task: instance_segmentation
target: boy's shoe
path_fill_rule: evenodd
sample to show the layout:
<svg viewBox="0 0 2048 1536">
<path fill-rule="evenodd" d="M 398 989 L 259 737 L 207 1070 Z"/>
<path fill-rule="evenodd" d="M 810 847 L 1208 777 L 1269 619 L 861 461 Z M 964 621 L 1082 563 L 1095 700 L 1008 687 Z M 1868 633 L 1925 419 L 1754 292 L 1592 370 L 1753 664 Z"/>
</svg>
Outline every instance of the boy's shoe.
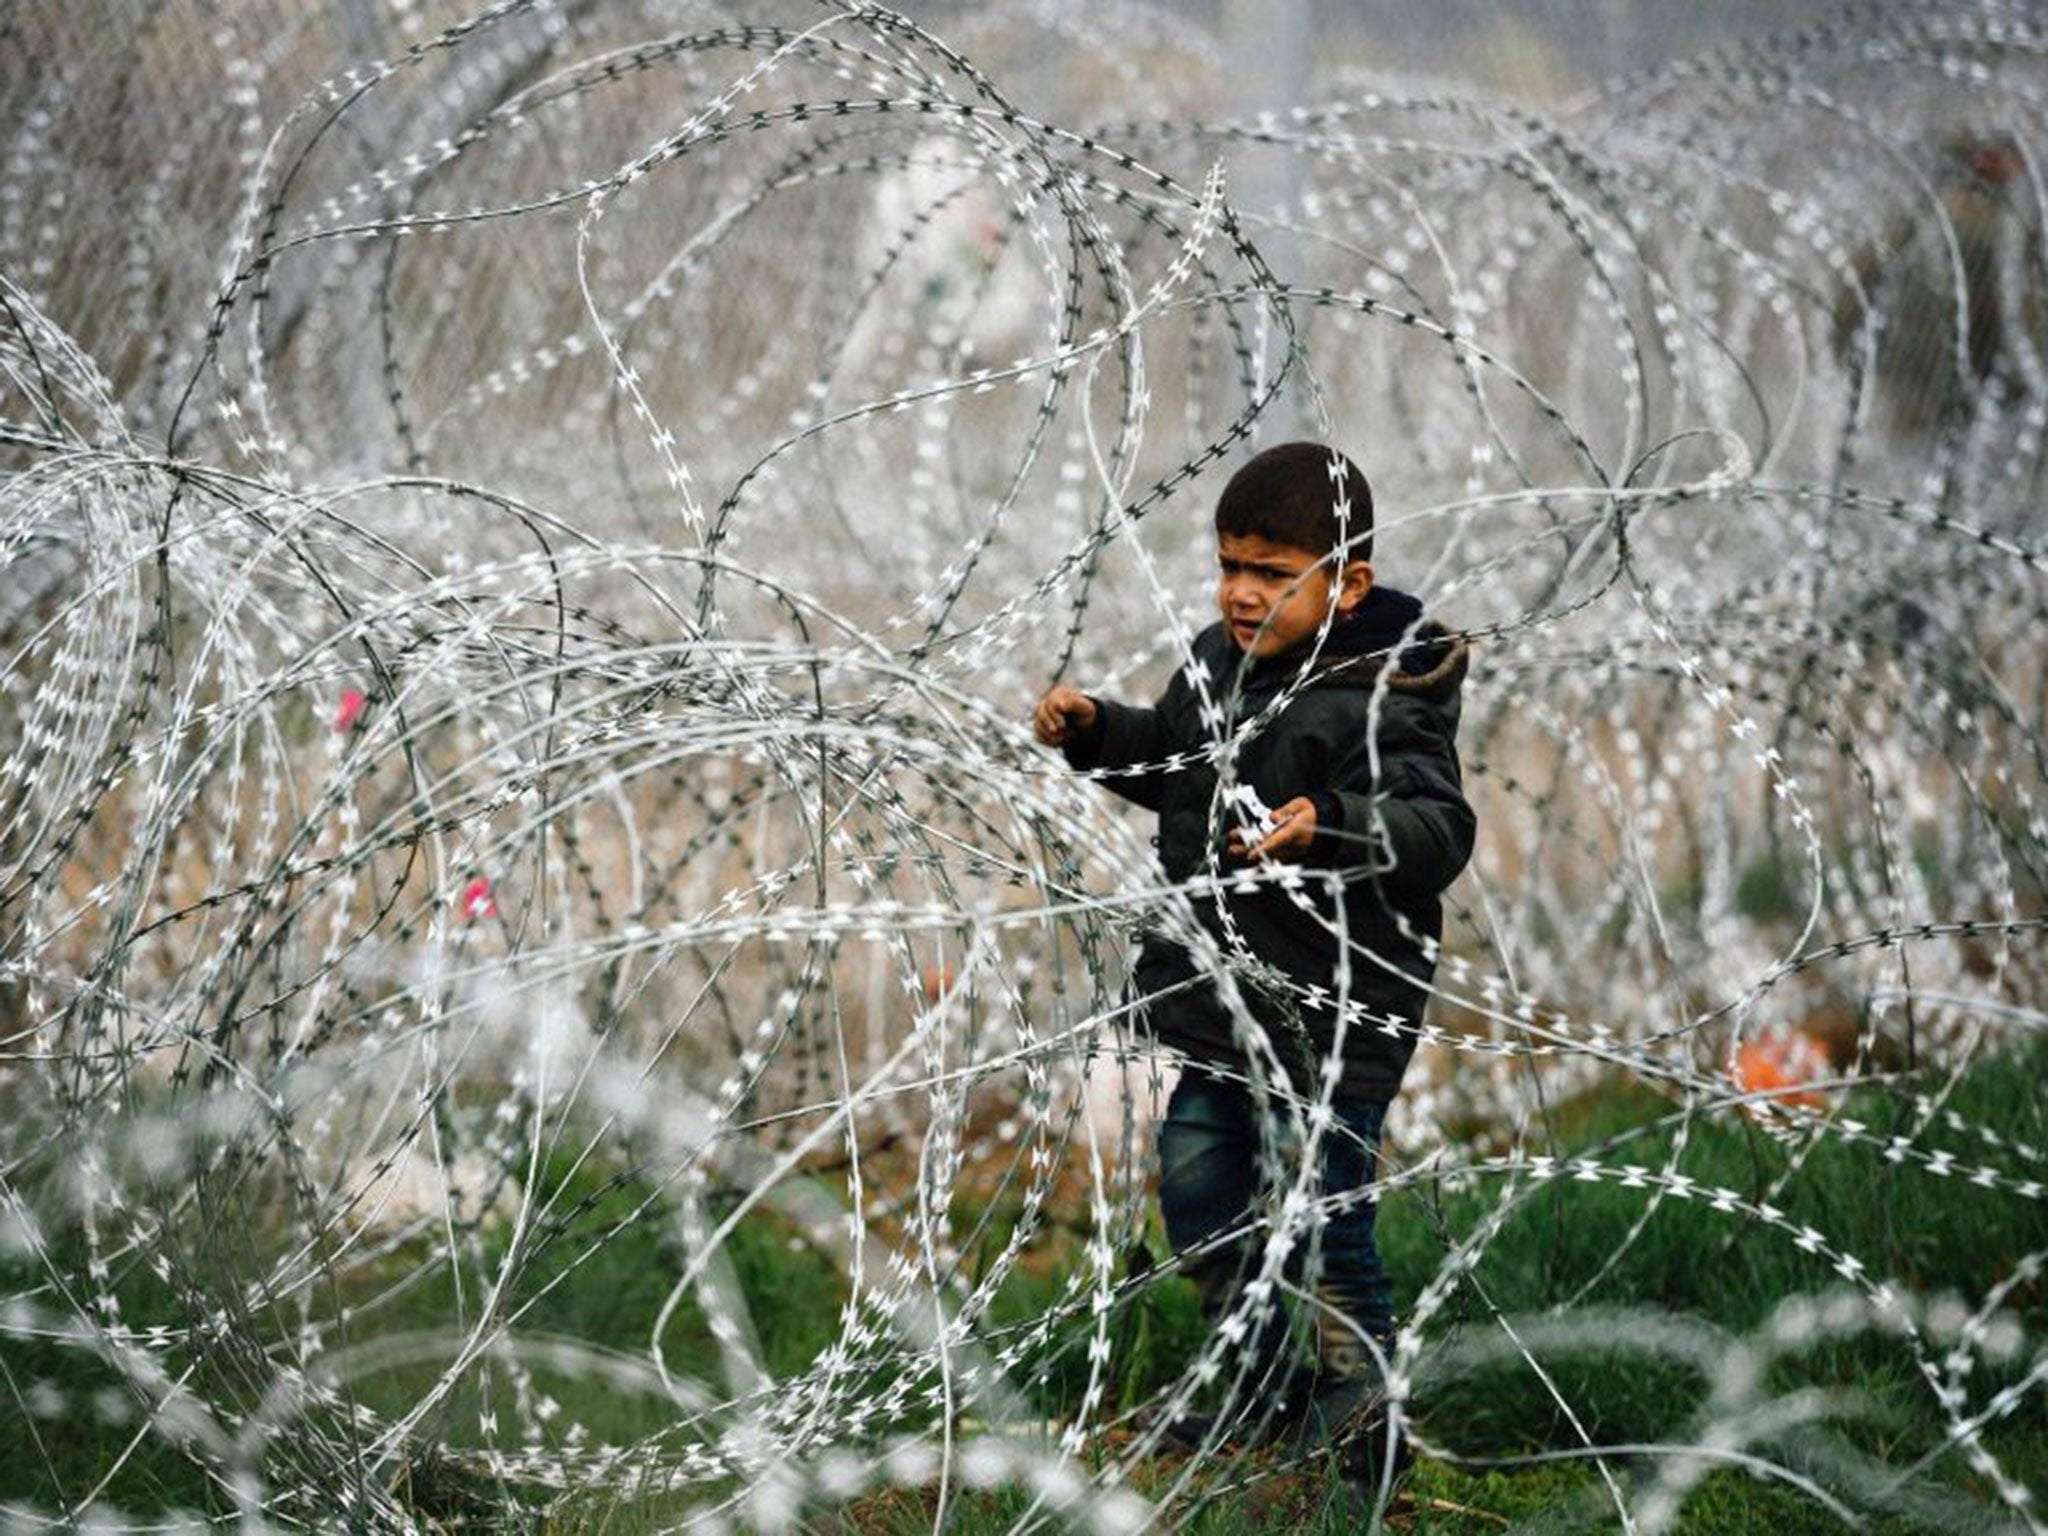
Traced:
<svg viewBox="0 0 2048 1536">
<path fill-rule="evenodd" d="M 1182 1452 L 1194 1454 L 1218 1444 L 1218 1430 L 1223 1421 L 1221 1415 L 1185 1409 L 1178 1413 L 1153 1420 L 1162 1431 L 1162 1438 L 1167 1445 Z"/>
<path fill-rule="evenodd" d="M 1382 1410 L 1371 1416 L 1338 1445 L 1336 1452 L 1340 1473 L 1358 1495 L 1375 1501 L 1383 1485 L 1390 1493 L 1399 1488 L 1412 1468 L 1414 1459 L 1412 1448 L 1405 1434 L 1393 1438 L 1390 1464 L 1388 1441 L 1391 1427 Z"/>
<path fill-rule="evenodd" d="M 1249 1449 L 1296 1439 L 1309 1419 L 1320 1382 L 1312 1366 L 1304 1365 L 1288 1369 L 1277 1402 L 1269 1395 L 1236 1404 L 1225 1414 L 1185 1410 L 1162 1421 L 1164 1437 L 1179 1448 L 1191 1452 L 1222 1444 L 1233 1444 Z M 1275 1389 L 1269 1384 L 1263 1390 L 1268 1395 Z"/>
<path fill-rule="evenodd" d="M 1295 1440 L 1295 1448 L 1303 1454 L 1332 1453 L 1341 1476 L 1364 1496 L 1375 1493 L 1384 1478 L 1396 1487 L 1412 1466 L 1413 1453 L 1405 1436 L 1397 1436 L 1392 1443 L 1391 1476 L 1388 1480 L 1390 1423 L 1386 1412 L 1383 1385 L 1376 1372 L 1323 1380 L 1313 1395 Z"/>
</svg>

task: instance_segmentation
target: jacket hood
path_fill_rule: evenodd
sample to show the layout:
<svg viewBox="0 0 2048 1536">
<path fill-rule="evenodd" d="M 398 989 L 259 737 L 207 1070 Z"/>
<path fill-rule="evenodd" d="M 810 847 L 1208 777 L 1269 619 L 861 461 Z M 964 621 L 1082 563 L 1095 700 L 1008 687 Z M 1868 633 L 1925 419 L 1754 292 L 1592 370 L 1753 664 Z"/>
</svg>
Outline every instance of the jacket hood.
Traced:
<svg viewBox="0 0 2048 1536">
<path fill-rule="evenodd" d="M 1438 702 L 1457 693 L 1469 667 L 1470 643 L 1433 620 L 1423 620 L 1424 604 L 1411 593 L 1376 584 L 1353 614 L 1335 623 L 1309 668 L 1308 686 L 1373 689 L 1392 659 L 1397 665 L 1385 684 L 1389 690 Z M 1257 669 L 1292 675 L 1302 663 L 1292 655 L 1255 663 Z"/>
</svg>

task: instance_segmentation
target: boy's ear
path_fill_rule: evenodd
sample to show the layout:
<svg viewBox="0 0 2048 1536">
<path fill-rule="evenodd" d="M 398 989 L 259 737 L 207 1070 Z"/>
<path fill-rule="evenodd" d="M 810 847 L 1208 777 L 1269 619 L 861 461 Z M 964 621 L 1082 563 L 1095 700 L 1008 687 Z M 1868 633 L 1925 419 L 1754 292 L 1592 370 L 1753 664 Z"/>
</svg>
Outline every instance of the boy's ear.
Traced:
<svg viewBox="0 0 2048 1536">
<path fill-rule="evenodd" d="M 1371 564 L 1363 560 L 1347 561 L 1341 569 L 1337 606 L 1339 613 L 1349 614 L 1359 606 L 1370 592 L 1375 582 L 1375 573 Z"/>
</svg>

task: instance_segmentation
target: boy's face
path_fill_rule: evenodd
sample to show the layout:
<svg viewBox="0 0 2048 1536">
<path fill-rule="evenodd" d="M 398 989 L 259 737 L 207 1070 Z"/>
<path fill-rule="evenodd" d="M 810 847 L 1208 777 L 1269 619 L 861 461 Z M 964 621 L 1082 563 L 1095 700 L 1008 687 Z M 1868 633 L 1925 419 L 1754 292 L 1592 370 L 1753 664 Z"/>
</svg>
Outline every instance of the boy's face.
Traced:
<svg viewBox="0 0 2048 1536">
<path fill-rule="evenodd" d="M 1277 543 L 1256 534 L 1218 533 L 1218 609 L 1237 646 L 1256 658 L 1280 655 L 1306 643 L 1317 632 L 1330 605 L 1332 577 L 1329 560 L 1294 546 Z M 1367 561 L 1347 561 L 1338 580 L 1337 606 L 1340 616 L 1352 612 L 1371 589 L 1374 574 Z"/>
</svg>

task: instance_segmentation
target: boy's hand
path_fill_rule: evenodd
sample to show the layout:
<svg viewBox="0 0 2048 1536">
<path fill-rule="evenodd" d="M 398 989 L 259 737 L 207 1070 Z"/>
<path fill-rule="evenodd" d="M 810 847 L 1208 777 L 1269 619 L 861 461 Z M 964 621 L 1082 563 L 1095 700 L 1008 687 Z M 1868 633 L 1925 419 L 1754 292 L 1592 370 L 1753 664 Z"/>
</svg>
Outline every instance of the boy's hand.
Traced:
<svg viewBox="0 0 2048 1536">
<path fill-rule="evenodd" d="M 1307 797 L 1297 797 L 1274 809 L 1272 814 L 1273 830 L 1261 841 L 1249 846 L 1243 829 L 1233 826 L 1228 834 L 1226 847 L 1232 856 L 1246 862 L 1269 859 L 1285 862 L 1298 862 L 1306 857 L 1314 837 L 1317 821 L 1314 801 Z"/>
<path fill-rule="evenodd" d="M 1043 696 L 1035 708 L 1033 719 L 1034 732 L 1040 742 L 1049 746 L 1062 746 L 1094 725 L 1099 711 L 1095 701 L 1076 689 L 1063 685 L 1056 685 Z"/>
</svg>

